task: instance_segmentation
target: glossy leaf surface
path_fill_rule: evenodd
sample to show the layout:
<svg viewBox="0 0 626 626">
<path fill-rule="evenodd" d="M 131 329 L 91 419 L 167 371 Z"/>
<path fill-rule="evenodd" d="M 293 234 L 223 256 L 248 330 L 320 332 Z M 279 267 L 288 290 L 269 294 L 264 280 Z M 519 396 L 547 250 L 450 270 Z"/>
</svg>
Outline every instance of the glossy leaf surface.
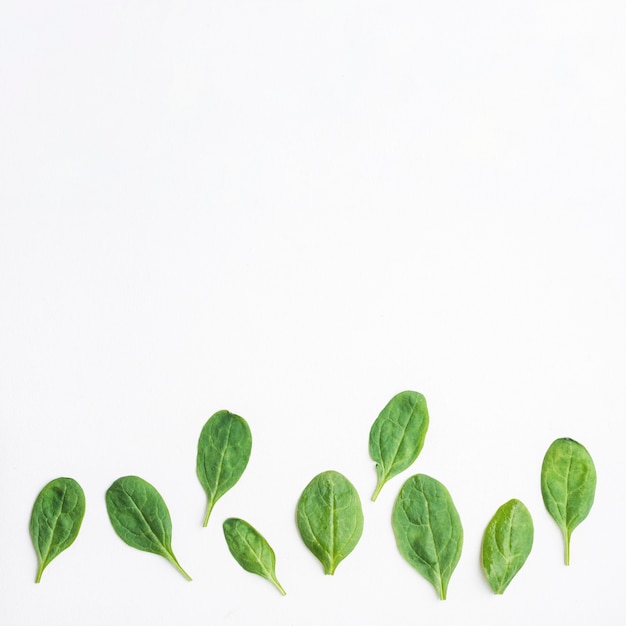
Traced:
<svg viewBox="0 0 626 626">
<path fill-rule="evenodd" d="M 247 522 L 238 518 L 229 518 L 223 522 L 224 535 L 229 549 L 236 561 L 247 571 L 258 575 L 272 582 L 282 594 L 287 595 L 277 578 L 275 571 L 275 553 L 265 538 L 252 526 Z"/>
<path fill-rule="evenodd" d="M 442 600 L 446 598 L 448 584 L 461 555 L 463 540 L 463 531 L 459 515 L 448 491 L 439 481 L 423 474 L 418 474 L 409 478 L 402 487 L 394 505 L 392 516 L 392 524 L 398 548 L 403 557 L 434 586 Z"/>
<path fill-rule="evenodd" d="M 236 484 L 246 468 L 250 457 L 252 442 L 250 429 L 246 421 L 241 417 L 225 410 L 217 412 L 206 422 L 199 437 L 196 468 L 198 477 L 207 496 L 207 506 L 203 526 L 207 526 L 210 514 L 217 500 Z"/>
<path fill-rule="evenodd" d="M 151 484 L 137 476 L 126 476 L 118 479 L 110 486 L 106 493 L 106 507 L 112 525 L 115 531 L 124 542 L 136 549 L 160 555 L 173 564 L 176 568 L 187 580 L 192 580 L 178 562 L 172 550 L 171 544 L 172 538 L 172 526 L 169 511 L 161 495 Z"/>
<path fill-rule="evenodd" d="M 38 568 L 36 576 L 36 583 L 40 582 L 43 571 L 51 561 L 72 544 L 78 535 L 85 512 L 85 498 L 83 490 L 77 482 L 71 478 L 60 477 L 51 481 L 41 490 L 36 499 L 33 508 L 30 521 L 30 534 L 38 559 Z"/>
<path fill-rule="evenodd" d="M 356 546 L 362 534 L 363 528 L 363 515 L 359 495 L 350 481 L 343 475 L 335 471 L 326 471 L 316 476 L 304 489 L 297 506 L 297 525 L 304 543 L 323 565 L 325 574 L 334 574 L 337 566 Z"/>
<path fill-rule="evenodd" d="M 406 469 L 415 461 L 423 446 L 429 423 L 429 417 L 425 397 L 420 393 L 413 391 L 404 391 L 394 396 L 383 409 L 373 424 L 370 431 L 369 444 L 370 456 L 375 461 L 378 479 L 376 488 L 371 499 L 375 501 L 384 484 L 391 478 Z"/>
<path fill-rule="evenodd" d="M 554 441 L 547 451 L 543 461 L 541 473 L 541 489 L 545 506 L 562 531 L 565 545 L 565 564 L 570 565 L 570 544 L 572 531 L 586 518 L 593 504 L 597 479 L 595 466 L 590 455 L 583 445 L 569 438 L 562 438 Z"/>
<path fill-rule="evenodd" d="M 532 517 L 524 504 L 515 498 L 500 506 L 484 531 L 481 554 L 481 563 L 488 581 L 495 594 L 502 594 L 524 564 L 532 548 L 534 532 Z"/>
</svg>

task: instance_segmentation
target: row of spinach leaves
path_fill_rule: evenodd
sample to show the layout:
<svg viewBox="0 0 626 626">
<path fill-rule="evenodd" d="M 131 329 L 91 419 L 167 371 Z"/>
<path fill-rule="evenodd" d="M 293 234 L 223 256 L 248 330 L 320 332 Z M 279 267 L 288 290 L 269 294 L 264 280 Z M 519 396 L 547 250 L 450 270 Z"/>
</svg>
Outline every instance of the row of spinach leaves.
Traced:
<svg viewBox="0 0 626 626">
<path fill-rule="evenodd" d="M 393 507 L 392 526 L 399 552 L 417 571 L 433 585 L 441 599 L 445 599 L 450 578 L 460 558 L 463 544 L 463 527 L 450 493 L 442 483 L 424 474 L 416 474 L 404 482 Z M 321 563 L 325 574 L 333 574 L 339 564 L 356 546 L 362 534 L 364 521 L 360 497 L 351 482 L 341 473 L 330 470 L 316 475 L 303 491 L 297 504 L 296 521 L 303 542 Z M 541 489 L 545 506 L 564 534 L 565 562 L 569 566 L 571 533 L 587 516 L 593 503 L 596 484 L 596 472 L 593 460 L 583 445 L 569 438 L 560 438 L 553 442 L 545 454 L 541 471 Z M 155 487 L 138 476 L 125 476 L 116 480 L 106 492 L 106 507 L 112 526 L 120 538 L 132 547 L 165 557 L 187 580 L 192 580 L 178 561 L 172 549 L 172 523 L 167 505 Z M 392 397 L 372 425 L 369 440 L 370 455 L 376 464 L 377 483 L 371 499 L 375 501 L 386 482 L 412 465 L 422 449 L 429 424 L 429 416 L 425 397 L 416 391 L 404 391 Z M 203 525 L 207 525 L 215 503 L 238 482 L 246 467 L 251 454 L 252 438 L 248 422 L 238 415 L 222 409 L 206 422 L 199 437 L 196 470 L 207 497 L 207 505 Z M 71 478 L 60 477 L 50 481 L 36 497 L 30 521 L 30 533 L 38 559 L 37 583 L 50 562 L 71 545 L 78 535 L 85 511 L 85 495 L 79 483 Z M 512 499 L 501 506 L 487 525 L 482 541 L 481 560 L 485 575 L 494 593 L 502 594 L 525 562 L 532 549 L 534 530 L 531 514 L 521 501 Z M 224 536 L 231 554 L 244 569 L 268 579 L 284 595 L 285 591 L 277 579 L 275 553 L 265 538 L 248 521 L 229 517 L 223 523 Z"/>
</svg>

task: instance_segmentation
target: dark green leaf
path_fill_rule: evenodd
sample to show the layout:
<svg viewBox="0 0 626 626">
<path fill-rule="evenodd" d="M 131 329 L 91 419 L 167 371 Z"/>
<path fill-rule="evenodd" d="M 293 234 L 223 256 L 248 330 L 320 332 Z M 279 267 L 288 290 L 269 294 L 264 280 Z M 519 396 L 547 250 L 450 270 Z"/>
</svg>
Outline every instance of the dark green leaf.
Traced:
<svg viewBox="0 0 626 626">
<path fill-rule="evenodd" d="M 481 562 L 488 581 L 495 594 L 502 594 L 525 562 L 532 548 L 534 531 L 532 518 L 526 506 L 520 501 L 516 499 L 512 499 L 501 506 L 487 525 L 483 538 L 481 556 Z"/>
<path fill-rule="evenodd" d="M 228 548 L 235 559 L 246 571 L 260 575 L 274 584 L 283 596 L 287 594 L 277 579 L 275 572 L 275 553 L 264 537 L 246 521 L 236 518 L 229 518 L 223 522 L 223 529 Z"/>
<path fill-rule="evenodd" d="M 419 474 L 411 477 L 404 483 L 394 505 L 392 516 L 392 524 L 398 548 L 403 557 L 421 574 L 432 583 L 442 600 L 446 598 L 448 583 L 461 555 L 463 540 L 463 531 L 459 515 L 448 491 L 440 482 L 426 475 Z"/>
<path fill-rule="evenodd" d="M 203 526 L 207 526 L 210 514 L 217 500 L 236 484 L 246 468 L 251 453 L 252 439 L 250 429 L 246 421 L 241 417 L 224 410 L 217 412 L 206 422 L 199 437 L 196 468 L 198 477 L 207 495 L 207 506 Z"/>
<path fill-rule="evenodd" d="M 336 567 L 356 546 L 361 536 L 363 528 L 363 516 L 360 499 L 356 490 L 347 478 L 335 471 L 326 471 L 316 476 L 304 489 L 297 506 L 297 525 L 302 538 L 306 545 L 322 564 L 325 574 L 334 574 Z"/>
<path fill-rule="evenodd" d="M 192 580 L 182 568 L 175 557 L 171 547 L 172 527 L 169 511 L 163 499 L 157 490 L 149 483 L 137 476 L 126 476 L 118 479 L 110 486 L 106 493 L 106 505 L 108 514 L 114 530 L 123 541 L 132 547 L 144 551 L 160 555 L 172 563 L 187 580 Z"/>
<path fill-rule="evenodd" d="M 391 478 L 407 468 L 415 461 L 423 446 L 429 423 L 429 417 L 425 398 L 422 394 L 412 391 L 404 391 L 394 396 L 384 408 L 372 426 L 369 439 L 370 456 L 376 463 L 378 483 L 371 499 L 375 501 L 384 484 Z"/>
<path fill-rule="evenodd" d="M 30 521 L 30 533 L 38 559 L 38 570 L 36 576 L 36 583 L 40 582 L 43 571 L 52 560 L 71 545 L 77 537 L 85 512 L 85 498 L 83 490 L 77 482 L 71 478 L 60 477 L 53 480 L 46 485 L 38 495 L 34 504 Z"/>
<path fill-rule="evenodd" d="M 568 438 L 562 438 L 554 441 L 547 451 L 543 461 L 541 473 L 541 489 L 545 506 L 562 531 L 565 545 L 565 564 L 569 566 L 570 556 L 570 543 L 572 531 L 586 518 L 593 504 L 597 479 L 594 463 L 587 450 L 580 443 Z"/>
</svg>

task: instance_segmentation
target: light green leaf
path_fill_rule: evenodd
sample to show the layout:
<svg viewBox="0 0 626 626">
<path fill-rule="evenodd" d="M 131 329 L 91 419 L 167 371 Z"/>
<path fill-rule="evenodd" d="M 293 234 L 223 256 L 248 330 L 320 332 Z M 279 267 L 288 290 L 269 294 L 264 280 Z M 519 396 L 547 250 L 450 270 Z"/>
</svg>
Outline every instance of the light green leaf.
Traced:
<svg viewBox="0 0 626 626">
<path fill-rule="evenodd" d="M 346 477 L 336 471 L 326 471 L 314 477 L 304 490 L 297 505 L 297 525 L 304 543 L 323 565 L 325 574 L 334 574 L 337 566 L 357 545 L 363 530 L 363 514 L 359 496 L 355 488 Z"/>
<path fill-rule="evenodd" d="M 532 548 L 534 532 L 532 517 L 524 504 L 515 498 L 501 505 L 485 529 L 482 543 L 481 558 L 482 566 L 492 590 L 497 594 L 502 594 L 525 562 Z"/>
<path fill-rule="evenodd" d="M 60 477 L 51 481 L 41 490 L 36 499 L 33 508 L 30 521 L 30 534 L 38 559 L 38 568 L 35 582 L 39 583 L 44 570 L 51 561 L 72 544 L 78 535 L 85 512 L 85 498 L 83 490 L 77 482 L 71 478 Z"/>
<path fill-rule="evenodd" d="M 562 531 L 565 545 L 565 564 L 570 565 L 570 544 L 572 531 L 587 517 L 593 504 L 597 479 L 595 466 L 590 455 L 583 445 L 569 438 L 561 438 L 554 441 L 547 451 L 543 461 L 541 473 L 541 490 L 545 506 Z"/>
<path fill-rule="evenodd" d="M 106 507 L 112 525 L 115 531 L 124 542 L 136 549 L 160 555 L 169 561 L 188 581 L 192 580 L 178 562 L 172 550 L 172 526 L 169 511 L 159 492 L 148 482 L 137 476 L 126 476 L 118 479 L 110 486 L 106 493 Z"/>
<path fill-rule="evenodd" d="M 375 501 L 383 486 L 388 480 L 409 467 L 416 459 L 422 449 L 429 423 L 429 417 L 425 397 L 420 393 L 413 391 L 404 391 L 394 396 L 383 409 L 373 424 L 370 431 L 369 442 L 370 457 L 376 462 L 378 481 L 371 500 Z"/>
<path fill-rule="evenodd" d="M 223 522 L 224 534 L 229 550 L 237 562 L 247 571 L 258 575 L 268 580 L 275 585 L 282 595 L 287 595 L 277 578 L 275 571 L 275 553 L 264 537 L 252 526 L 247 522 L 238 518 L 229 518 Z"/>
<path fill-rule="evenodd" d="M 403 557 L 434 586 L 442 600 L 446 599 L 447 589 L 449 581 L 461 555 L 463 540 L 463 531 L 459 515 L 448 491 L 438 480 L 422 474 L 418 474 L 409 478 L 402 487 L 394 505 L 392 516 L 392 524 L 398 548 Z"/>
<path fill-rule="evenodd" d="M 207 495 L 207 505 L 203 526 L 207 526 L 210 514 L 217 500 L 236 484 L 243 473 L 249 460 L 252 446 L 252 439 L 250 429 L 246 421 L 241 417 L 224 410 L 215 413 L 205 424 L 201 432 L 198 444 L 196 468 L 198 477 Z"/>
</svg>

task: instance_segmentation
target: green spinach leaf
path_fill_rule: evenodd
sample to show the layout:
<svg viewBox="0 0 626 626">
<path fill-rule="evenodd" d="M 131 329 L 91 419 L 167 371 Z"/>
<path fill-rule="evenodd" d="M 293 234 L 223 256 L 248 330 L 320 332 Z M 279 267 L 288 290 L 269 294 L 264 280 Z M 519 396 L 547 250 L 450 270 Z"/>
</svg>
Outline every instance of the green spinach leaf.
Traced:
<svg viewBox="0 0 626 626">
<path fill-rule="evenodd" d="M 169 511 L 161 495 L 151 484 L 137 476 L 126 476 L 118 479 L 110 486 L 106 493 L 106 507 L 112 525 L 115 531 L 124 542 L 137 549 L 159 555 L 168 560 L 188 581 L 192 580 L 178 562 L 171 548 L 172 528 Z"/>
<path fill-rule="evenodd" d="M 241 417 L 224 410 L 217 412 L 206 422 L 199 437 L 196 467 L 197 475 L 207 495 L 207 504 L 203 527 L 207 526 L 210 514 L 217 500 L 236 484 L 246 468 L 251 453 L 252 439 L 250 429 L 246 421 Z"/>
<path fill-rule="evenodd" d="M 409 467 L 416 459 L 422 449 L 429 423 L 429 417 L 425 397 L 420 393 L 413 391 L 404 391 L 394 396 L 383 409 L 373 424 L 370 431 L 369 442 L 370 457 L 375 461 L 378 479 L 376 488 L 372 496 L 374 502 L 383 486 L 388 480 Z"/>
<path fill-rule="evenodd" d="M 297 525 L 304 543 L 323 565 L 324 573 L 333 575 L 338 565 L 356 546 L 362 534 L 363 528 L 363 515 L 359 495 L 350 481 L 343 475 L 335 471 L 326 471 L 314 477 L 301 494 L 297 507 Z"/>
<path fill-rule="evenodd" d="M 259 575 L 273 583 L 283 596 L 287 594 L 277 579 L 275 571 L 275 553 L 264 537 L 252 526 L 247 522 L 238 518 L 228 518 L 223 523 L 224 535 L 229 549 L 235 560 L 247 571 Z"/>
<path fill-rule="evenodd" d="M 51 481 L 41 490 L 36 499 L 33 508 L 30 521 L 30 534 L 38 559 L 38 568 L 35 582 L 39 583 L 44 570 L 51 561 L 72 544 L 78 535 L 85 512 L 85 497 L 82 488 L 74 479 L 61 477 Z"/>
<path fill-rule="evenodd" d="M 392 524 L 398 548 L 403 557 L 434 586 L 442 600 L 446 599 L 447 589 L 452 574 L 460 558 L 463 541 L 463 530 L 458 512 L 447 489 L 438 481 L 421 473 L 409 478 L 402 487 L 393 508 Z"/>
<path fill-rule="evenodd" d="M 587 517 L 593 504 L 597 479 L 596 471 L 592 458 L 583 445 L 569 438 L 561 438 L 554 441 L 547 451 L 543 461 L 541 473 L 541 490 L 545 506 L 563 533 L 565 548 L 565 564 L 570 565 L 570 543 L 572 531 Z"/>
<path fill-rule="evenodd" d="M 502 594 L 525 562 L 532 548 L 534 532 L 532 517 L 524 504 L 515 498 L 501 505 L 485 529 L 482 543 L 481 558 L 482 566 L 492 590 L 497 594 Z"/>
</svg>

